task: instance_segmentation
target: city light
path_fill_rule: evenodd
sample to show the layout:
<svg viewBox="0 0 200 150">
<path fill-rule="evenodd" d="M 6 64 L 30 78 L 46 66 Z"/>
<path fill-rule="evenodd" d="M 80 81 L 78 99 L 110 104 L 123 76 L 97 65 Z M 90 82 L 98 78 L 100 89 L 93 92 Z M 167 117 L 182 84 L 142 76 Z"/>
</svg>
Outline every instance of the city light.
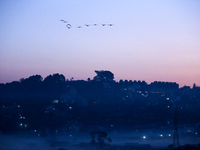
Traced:
<svg viewBox="0 0 200 150">
<path fill-rule="evenodd" d="M 52 103 L 59 103 L 59 100 L 53 100 Z"/>
</svg>

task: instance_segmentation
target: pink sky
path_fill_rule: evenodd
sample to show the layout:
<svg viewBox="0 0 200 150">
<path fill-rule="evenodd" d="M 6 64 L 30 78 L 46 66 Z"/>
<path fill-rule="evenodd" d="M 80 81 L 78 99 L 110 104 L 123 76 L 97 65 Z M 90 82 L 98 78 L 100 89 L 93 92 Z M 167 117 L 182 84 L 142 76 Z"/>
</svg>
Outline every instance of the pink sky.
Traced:
<svg viewBox="0 0 200 150">
<path fill-rule="evenodd" d="M 94 70 L 109 70 L 115 74 L 115 80 L 144 80 L 148 83 L 155 81 L 161 81 L 176 82 L 182 86 L 187 85 L 191 86 L 195 83 L 200 86 L 200 12 L 200 2 L 193 0 L 189 1 L 185 0 L 156 1 L 119 0 L 103 1 L 98 1 L 86 0 L 82 2 L 77 0 L 71 1 L 31 1 L 0 1 L 0 19 L 1 23 L 0 34 L 0 83 L 4 83 L 13 81 L 17 81 L 22 78 L 27 78 L 32 75 L 39 74 L 45 78 L 48 74 L 58 73 L 63 74 L 68 79 L 74 76 L 74 80 L 92 78 L 95 76 Z M 66 28 L 66 24 L 58 20 L 65 19 L 72 25 L 71 29 Z M 102 23 L 108 24 L 113 23 L 112 27 L 108 26 L 102 27 Z M 95 22 L 99 26 L 92 26 Z M 87 28 L 85 24 L 91 24 Z M 80 29 L 76 26 L 83 26 Z"/>
</svg>

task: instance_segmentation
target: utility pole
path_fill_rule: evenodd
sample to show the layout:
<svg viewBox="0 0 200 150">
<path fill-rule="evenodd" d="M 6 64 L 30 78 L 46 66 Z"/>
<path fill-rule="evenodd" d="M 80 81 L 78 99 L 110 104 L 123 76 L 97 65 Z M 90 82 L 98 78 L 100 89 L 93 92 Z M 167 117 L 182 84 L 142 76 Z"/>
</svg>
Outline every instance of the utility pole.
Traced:
<svg viewBox="0 0 200 150">
<path fill-rule="evenodd" d="M 176 148 L 180 146 L 179 142 L 178 129 L 177 115 L 177 102 L 174 102 L 175 106 L 174 117 L 174 130 L 173 143 L 173 148 Z"/>
</svg>

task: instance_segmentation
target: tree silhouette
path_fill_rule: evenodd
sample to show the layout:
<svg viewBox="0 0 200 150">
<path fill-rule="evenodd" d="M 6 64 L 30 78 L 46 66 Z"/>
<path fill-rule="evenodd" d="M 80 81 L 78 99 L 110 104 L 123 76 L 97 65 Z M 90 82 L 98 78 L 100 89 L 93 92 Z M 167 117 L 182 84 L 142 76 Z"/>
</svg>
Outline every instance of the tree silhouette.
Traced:
<svg viewBox="0 0 200 150">
<path fill-rule="evenodd" d="M 64 75 L 56 73 L 56 74 L 51 75 L 47 76 L 44 80 L 44 83 L 46 83 L 50 85 L 58 84 L 63 83 L 65 82 L 65 78 Z"/>
<path fill-rule="evenodd" d="M 21 84 L 27 87 L 33 87 L 38 86 L 41 82 L 42 84 L 42 79 L 43 79 L 41 75 L 32 75 L 34 76 L 30 76 L 29 78 L 23 79 L 25 78 L 20 79 Z"/>
<path fill-rule="evenodd" d="M 95 81 L 113 81 L 114 77 L 114 74 L 112 72 L 108 71 L 102 71 L 104 70 L 100 71 L 95 70 L 96 75 L 97 74 L 94 78 Z"/>
<path fill-rule="evenodd" d="M 102 131 L 96 131 L 98 132 L 93 131 L 89 133 L 91 134 L 90 135 L 92 139 L 90 143 L 94 146 L 96 144 L 100 147 L 98 148 L 102 148 L 105 144 L 105 142 L 106 138 L 109 142 L 113 141 L 109 138 L 107 138 L 107 133 Z M 95 141 L 97 140 L 97 142 Z M 95 139 L 96 137 L 96 140 Z"/>
</svg>

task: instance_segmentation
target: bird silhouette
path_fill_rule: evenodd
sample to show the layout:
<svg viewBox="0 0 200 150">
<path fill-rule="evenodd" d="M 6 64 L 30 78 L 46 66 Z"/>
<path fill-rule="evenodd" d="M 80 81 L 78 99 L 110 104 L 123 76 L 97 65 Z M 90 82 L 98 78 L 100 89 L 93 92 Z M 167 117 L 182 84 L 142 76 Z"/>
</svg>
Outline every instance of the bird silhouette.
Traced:
<svg viewBox="0 0 200 150">
<path fill-rule="evenodd" d="M 77 28 L 82 28 L 82 26 L 77 26 Z"/>
<path fill-rule="evenodd" d="M 97 24 L 94 24 L 94 26 L 97 26 Z"/>
<path fill-rule="evenodd" d="M 60 20 L 61 22 L 66 23 L 68 22 L 64 20 Z"/>
<path fill-rule="evenodd" d="M 66 27 L 69 29 L 72 27 L 71 24 L 67 24 Z"/>
<path fill-rule="evenodd" d="M 89 27 L 90 25 L 89 24 L 85 24 L 85 26 Z"/>
<path fill-rule="evenodd" d="M 102 26 L 105 26 L 107 24 L 102 24 Z"/>
<path fill-rule="evenodd" d="M 113 26 L 113 24 L 108 24 L 108 26 Z"/>
</svg>

